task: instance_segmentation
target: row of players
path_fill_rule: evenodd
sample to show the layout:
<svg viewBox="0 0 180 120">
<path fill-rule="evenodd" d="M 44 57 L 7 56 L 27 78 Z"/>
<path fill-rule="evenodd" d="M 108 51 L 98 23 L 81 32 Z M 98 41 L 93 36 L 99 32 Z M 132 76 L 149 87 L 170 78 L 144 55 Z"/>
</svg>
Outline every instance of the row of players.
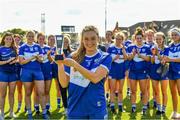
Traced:
<svg viewBox="0 0 180 120">
<path fill-rule="evenodd" d="M 109 71 L 110 98 L 110 107 L 113 112 L 115 111 L 114 104 L 114 93 L 116 90 L 116 84 L 119 84 L 118 93 L 118 106 L 121 113 L 123 110 L 123 85 L 127 70 L 128 72 L 127 76 L 130 80 L 131 101 L 132 105 L 132 112 L 136 112 L 136 99 L 137 83 L 139 82 L 142 95 L 143 108 L 141 113 L 146 114 L 148 105 L 149 91 L 149 83 L 148 78 L 153 79 L 153 86 L 154 98 L 157 104 L 157 114 L 165 113 L 165 110 L 167 102 L 167 80 L 170 79 L 170 87 L 173 99 L 173 118 L 177 118 L 180 116 L 177 112 L 177 89 L 180 94 L 180 85 L 179 81 L 180 77 L 180 66 L 179 62 L 180 54 L 180 33 L 179 29 L 175 28 L 171 30 L 172 43 L 167 48 L 164 43 L 165 35 L 161 32 L 157 32 L 155 35 L 155 41 L 151 40 L 144 42 L 144 35 L 142 29 L 137 29 L 135 33 L 135 40 L 133 44 L 128 40 L 125 41 L 125 35 L 119 31 L 115 35 L 115 43 L 107 46 L 107 53 L 111 56 L 112 60 L 109 58 L 102 61 L 98 60 L 99 54 L 106 54 L 101 52 L 101 50 L 96 51 L 93 56 L 86 55 L 86 49 L 90 49 L 89 51 L 96 49 L 98 41 L 95 40 L 98 36 L 96 28 L 91 26 L 86 26 L 85 29 L 84 34 L 82 33 L 82 40 L 77 51 L 83 51 L 84 57 L 80 55 L 86 64 L 82 64 L 86 69 L 91 70 L 97 62 L 102 62 L 101 66 L 107 70 L 105 73 Z M 16 45 L 12 34 L 6 33 L 2 38 L 0 51 L 1 55 L 0 77 L 1 102 L 0 103 L 2 117 L 4 114 L 4 106 L 7 87 L 9 84 L 10 117 L 14 116 L 13 110 L 15 86 L 17 80 L 22 80 L 25 90 L 25 103 L 28 114 L 28 118 L 32 120 L 31 101 L 31 96 L 34 84 L 35 86 L 36 100 L 37 104 L 41 104 L 43 118 L 46 119 L 48 118 L 47 112 L 50 107 L 50 98 L 49 93 L 51 85 L 51 81 L 53 77 L 58 78 L 58 71 L 61 85 L 64 87 L 63 81 L 61 76 L 64 76 L 62 69 L 61 63 L 56 64 L 53 59 L 55 53 L 54 40 L 54 36 L 50 35 L 48 38 L 48 47 L 45 43 L 45 37 L 41 32 L 37 36 L 37 43 L 34 43 L 35 35 L 31 30 L 26 34 L 27 42 L 21 45 L 17 41 Z M 79 74 L 75 72 L 76 76 L 69 82 L 85 88 L 90 84 L 87 80 L 81 81 L 77 80 Z M 73 101 L 74 97 L 69 98 L 68 109 L 68 115 L 70 119 L 77 112 L 72 113 L 74 105 Z M 64 51 L 66 56 L 72 52 L 69 45 L 69 37 L 64 37 L 68 39 L 64 41 L 66 50 Z M 159 94 L 160 94 L 158 84 L 162 83 L 163 95 L 163 106 L 161 109 Z M 67 75 L 70 75 L 70 69 L 65 67 L 65 71 Z M 101 102 L 94 99 L 98 106 L 103 106 Z M 75 53 L 75 59 L 80 63 L 82 63 Z M 168 66 L 169 62 L 169 71 L 165 70 L 164 73 L 164 67 Z M 91 38 L 91 32 L 94 32 L 96 36 Z M 105 115 L 105 109 L 103 109 L 101 115 Z M 102 97 L 95 94 L 94 98 Z M 78 111 L 79 115 L 81 116 L 81 111 Z M 73 64 L 62 63 L 66 64 L 70 66 Z M 67 108 L 67 99 L 66 101 L 66 105 L 64 104 Z M 91 45 L 94 40 L 96 42 Z M 154 32 L 149 30 L 149 33 Z M 88 76 L 84 75 L 86 79 Z M 69 86 L 69 89 L 73 86 Z M 72 95 L 70 91 L 69 95 Z M 34 107 L 38 109 L 38 106 Z"/>
</svg>

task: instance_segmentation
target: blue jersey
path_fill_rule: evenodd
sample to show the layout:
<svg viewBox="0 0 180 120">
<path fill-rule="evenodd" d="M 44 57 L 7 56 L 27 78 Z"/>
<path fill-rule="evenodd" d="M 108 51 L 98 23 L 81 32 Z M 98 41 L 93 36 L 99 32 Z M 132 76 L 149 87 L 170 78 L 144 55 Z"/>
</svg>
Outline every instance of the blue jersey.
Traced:
<svg viewBox="0 0 180 120">
<path fill-rule="evenodd" d="M 166 51 L 165 55 L 172 59 L 179 59 L 180 57 L 180 43 L 176 44 L 172 43 L 174 44 L 171 44 L 168 48 L 167 53 Z M 180 75 L 180 63 L 178 62 L 170 62 L 170 65 L 169 70 L 174 72 Z"/>
<path fill-rule="evenodd" d="M 122 48 L 119 48 L 114 45 L 113 45 L 109 47 L 107 52 L 112 56 L 112 58 L 116 57 L 118 54 L 120 57 L 120 59 L 117 59 L 112 62 L 111 71 L 110 69 L 109 77 L 113 79 L 119 80 L 124 79 L 125 75 L 125 70 L 126 72 L 125 66 L 125 62 L 122 50 Z"/>
<path fill-rule="evenodd" d="M 132 41 L 130 40 L 125 40 L 124 43 L 125 47 L 128 47 L 131 43 L 132 45 Z"/>
<path fill-rule="evenodd" d="M 107 52 L 113 57 L 111 58 L 115 58 L 118 54 L 120 57 L 120 59 L 117 59 L 112 62 L 119 63 L 124 63 L 124 58 L 122 50 L 122 48 L 119 48 L 114 45 L 112 45 L 108 48 Z"/>
<path fill-rule="evenodd" d="M 49 50 L 50 52 L 51 48 L 49 46 L 45 45 L 42 47 L 41 46 L 43 57 L 43 61 L 41 65 L 42 71 L 44 76 L 44 80 L 52 80 L 52 66 L 49 60 L 47 54 Z"/>
<path fill-rule="evenodd" d="M 142 71 L 147 72 L 147 62 L 141 58 L 137 56 L 139 55 L 137 53 L 132 60 L 130 62 L 130 71 L 135 71 L 139 72 L 137 71 Z M 140 53 L 140 55 L 146 56 L 150 56 L 150 50 L 148 46 L 144 44 L 142 47 L 138 47 L 138 46 L 131 44 L 133 45 L 131 45 L 128 47 L 127 52 L 128 54 L 132 54 L 134 48 L 135 51 Z"/>
<path fill-rule="evenodd" d="M 53 47 L 49 49 L 51 50 L 51 57 L 55 58 L 56 48 L 57 47 Z"/>
<path fill-rule="evenodd" d="M 13 57 L 16 57 L 16 53 L 15 50 L 9 47 L 7 47 L 1 46 L 0 49 L 0 61 L 6 61 Z M 0 71 L 9 72 L 15 72 L 15 64 L 11 64 L 7 63 L 8 64 L 0 65 Z"/>
<path fill-rule="evenodd" d="M 47 57 L 47 52 L 50 51 L 50 47 L 46 45 L 45 44 L 42 48 L 41 46 L 43 58 L 43 63 L 45 63 L 49 62 L 48 55 Z"/>
<path fill-rule="evenodd" d="M 22 45 L 21 46 L 19 49 L 19 56 L 24 58 L 25 59 L 29 59 L 34 56 L 38 55 L 42 56 L 43 55 L 42 50 L 40 46 L 38 44 L 34 43 L 31 45 L 29 45 L 26 43 Z M 40 65 L 41 63 L 34 59 L 32 60 L 26 64 L 22 65 L 22 68 L 31 69 L 37 70 L 41 70 L 41 65 Z"/>
<path fill-rule="evenodd" d="M 155 59 L 155 60 L 153 64 L 151 62 L 149 73 L 151 79 L 156 80 L 163 80 L 167 79 L 167 74 L 162 77 L 161 74 L 157 73 L 157 70 L 162 66 L 161 62 L 156 54 Z M 158 51 L 161 57 L 163 57 L 167 51 L 168 50 L 166 46 L 163 50 L 159 48 L 158 47 Z M 152 58 L 152 54 L 151 52 L 151 56 Z"/>
<path fill-rule="evenodd" d="M 68 116 L 88 116 L 92 114 L 107 114 L 106 107 L 106 103 L 104 95 L 104 82 L 105 78 L 102 79 L 102 80 L 95 84 L 91 82 L 83 76 L 77 71 L 74 71 L 74 69 L 69 67 L 65 66 L 65 70 L 66 74 L 70 76 L 70 81 L 68 89 L 68 95 L 69 93 L 68 100 Z M 81 64 L 83 67 L 93 72 L 95 72 L 98 67 L 101 66 L 108 70 L 109 71 L 111 66 L 112 58 L 108 53 L 100 52 L 98 51 L 95 55 L 91 56 L 85 56 Z"/>
</svg>

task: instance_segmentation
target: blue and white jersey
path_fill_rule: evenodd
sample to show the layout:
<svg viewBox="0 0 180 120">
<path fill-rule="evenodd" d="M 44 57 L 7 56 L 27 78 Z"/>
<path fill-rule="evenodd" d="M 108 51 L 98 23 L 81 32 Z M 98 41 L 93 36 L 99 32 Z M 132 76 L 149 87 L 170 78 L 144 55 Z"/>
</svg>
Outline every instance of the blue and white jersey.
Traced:
<svg viewBox="0 0 180 120">
<path fill-rule="evenodd" d="M 154 80 L 166 80 L 167 78 L 167 73 L 163 76 L 159 73 L 157 71 L 162 65 L 160 60 L 157 55 L 153 56 L 155 57 L 155 59 L 154 63 L 151 63 L 149 68 L 149 72 L 148 70 L 150 78 Z M 167 51 L 168 50 L 166 46 L 164 49 L 162 49 L 158 48 L 158 53 L 159 53 L 161 57 L 165 56 L 165 54 Z M 153 57 L 152 53 L 151 56 L 152 57 Z M 152 48 L 153 50 L 153 47 Z"/>
<path fill-rule="evenodd" d="M 136 54 L 132 60 L 130 62 L 130 71 L 135 71 L 139 72 L 137 71 L 142 71 L 147 70 L 147 63 L 146 61 L 139 57 L 138 58 L 138 54 Z M 140 55 L 146 56 L 150 56 L 150 50 L 148 46 L 144 44 L 143 46 L 139 47 L 133 44 L 129 46 L 127 50 L 128 55 L 129 54 L 132 54 L 134 48 L 135 51 L 140 53 Z"/>
<path fill-rule="evenodd" d="M 171 59 L 179 59 L 180 57 L 180 43 L 176 44 L 172 43 L 168 48 L 167 52 L 164 54 L 167 56 Z M 180 63 L 176 62 L 170 62 L 170 66 L 169 70 L 180 74 Z"/>
<path fill-rule="evenodd" d="M 152 48 L 153 46 L 154 48 L 155 43 L 153 42 L 149 43 L 147 42 L 143 43 L 146 44 L 151 50 Z"/>
<path fill-rule="evenodd" d="M 16 53 L 15 50 L 9 47 L 7 47 L 1 46 L 0 49 L 0 61 L 6 61 L 13 57 L 16 57 Z M 7 64 L 1 65 L 0 66 L 0 71 L 9 72 L 15 72 L 15 64 L 10 65 L 8 62 Z"/>
<path fill-rule="evenodd" d="M 168 49 L 165 45 L 165 48 L 163 50 L 159 48 L 156 49 L 158 49 L 158 53 L 159 53 L 161 57 L 165 56 L 165 55 L 168 51 Z M 155 63 L 153 64 L 161 64 L 161 61 L 159 60 L 157 55 L 155 55 Z M 153 57 L 152 53 L 152 51 L 150 56 Z M 151 51 L 154 47 L 152 45 Z"/>
<path fill-rule="evenodd" d="M 119 48 L 114 45 L 112 45 L 108 48 L 107 52 L 111 55 L 113 59 L 118 55 L 120 56 L 120 59 L 117 59 L 112 62 L 114 62 L 120 64 L 120 63 L 124 63 L 124 56 L 123 55 L 122 48 Z"/>
<path fill-rule="evenodd" d="M 51 52 L 51 57 L 55 58 L 56 48 L 55 46 L 50 48 Z"/>
<path fill-rule="evenodd" d="M 78 72 L 73 70 L 75 69 L 65 66 L 65 71 L 68 76 L 70 76 L 70 80 L 68 90 L 68 95 L 69 93 L 68 100 L 68 116 L 74 116 L 72 115 L 79 116 L 87 116 L 91 114 L 105 114 L 107 113 L 106 108 L 106 103 L 104 95 L 104 82 L 105 78 L 102 79 L 102 80 L 95 84 L 91 82 Z M 81 65 L 88 70 L 95 72 L 99 66 L 101 66 L 105 68 L 109 73 L 110 67 L 111 69 L 112 57 L 107 53 L 98 51 L 95 55 L 91 56 L 85 56 L 83 61 L 82 61 Z"/>
<path fill-rule="evenodd" d="M 45 44 L 42 48 L 41 46 L 43 57 L 43 63 L 45 63 L 49 62 L 48 55 L 47 57 L 47 52 L 50 51 L 50 47 L 46 45 Z"/>
<path fill-rule="evenodd" d="M 128 47 L 131 43 L 132 45 L 132 41 L 130 40 L 125 40 L 124 43 L 125 47 Z"/>
<path fill-rule="evenodd" d="M 19 56 L 24 58 L 25 59 L 29 59 L 34 56 L 38 55 L 43 56 L 42 50 L 40 46 L 38 44 L 34 43 L 31 45 L 29 45 L 26 43 L 22 45 L 21 46 L 19 49 Z M 39 64 L 42 64 L 35 59 L 34 59 L 32 60 L 26 64 L 22 65 L 22 68 L 31 69 L 37 70 L 41 70 L 41 65 Z"/>
</svg>

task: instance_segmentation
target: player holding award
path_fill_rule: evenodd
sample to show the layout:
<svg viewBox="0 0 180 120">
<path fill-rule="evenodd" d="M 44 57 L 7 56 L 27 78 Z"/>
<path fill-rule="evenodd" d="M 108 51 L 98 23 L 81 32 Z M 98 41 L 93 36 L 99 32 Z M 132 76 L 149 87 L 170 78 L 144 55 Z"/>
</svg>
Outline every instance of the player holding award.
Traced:
<svg viewBox="0 0 180 120">
<path fill-rule="evenodd" d="M 110 69 L 112 61 L 112 57 L 109 54 L 98 51 L 97 47 L 99 38 L 99 34 L 97 29 L 93 26 L 86 26 L 83 30 L 82 32 L 80 46 L 72 55 L 72 58 L 64 58 L 64 60 L 57 60 L 59 76 L 59 79 L 61 84 L 64 88 L 68 86 L 68 109 L 67 113 L 68 119 L 102 119 L 107 118 L 106 103 L 104 93 L 104 80 Z"/>
</svg>

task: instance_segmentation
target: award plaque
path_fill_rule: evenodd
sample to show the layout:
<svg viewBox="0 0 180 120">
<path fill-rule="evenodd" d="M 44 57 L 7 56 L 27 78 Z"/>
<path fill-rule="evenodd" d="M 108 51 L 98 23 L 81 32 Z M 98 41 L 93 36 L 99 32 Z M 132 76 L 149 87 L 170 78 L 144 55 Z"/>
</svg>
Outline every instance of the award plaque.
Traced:
<svg viewBox="0 0 180 120">
<path fill-rule="evenodd" d="M 63 48 L 64 42 L 63 35 L 56 35 L 55 38 L 56 51 L 57 53 L 55 56 L 55 60 L 63 60 L 64 59 L 63 56 Z"/>
</svg>

